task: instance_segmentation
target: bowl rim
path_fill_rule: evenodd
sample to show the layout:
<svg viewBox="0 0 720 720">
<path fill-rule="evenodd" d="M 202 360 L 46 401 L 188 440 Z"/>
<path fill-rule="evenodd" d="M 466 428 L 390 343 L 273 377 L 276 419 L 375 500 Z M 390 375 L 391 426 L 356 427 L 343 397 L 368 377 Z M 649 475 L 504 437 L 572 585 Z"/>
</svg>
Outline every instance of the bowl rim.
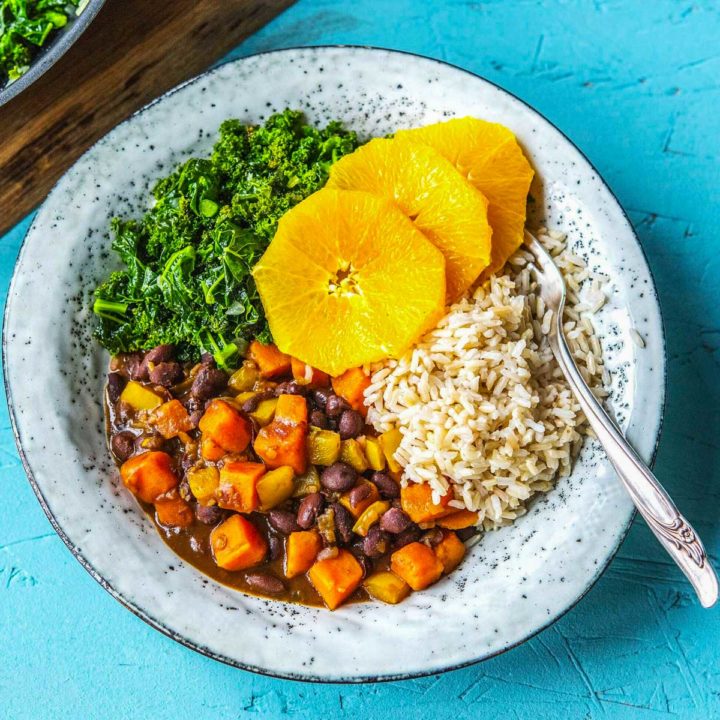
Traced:
<svg viewBox="0 0 720 720">
<path fill-rule="evenodd" d="M 522 638 L 482 657 L 423 671 L 391 674 L 342 677 L 329 677 L 300 673 L 275 672 L 246 663 L 215 652 L 208 647 L 193 641 L 168 627 L 129 600 L 112 586 L 82 553 L 69 537 L 53 515 L 35 478 L 20 440 L 7 362 L 7 331 L 9 304 L 7 300 L 3 314 L 2 351 L 3 378 L 12 430 L 18 452 L 30 485 L 52 527 L 84 569 L 116 600 L 142 621 L 178 643 L 204 656 L 232 667 L 272 678 L 322 684 L 361 684 L 415 679 L 465 668 L 496 657 L 523 644 L 553 625 L 574 608 L 593 588 L 617 554 L 629 531 L 638 512 L 633 509 L 625 525 L 618 534 L 614 547 L 578 596 L 552 618 Z M 229 65 L 252 58 L 289 52 L 321 50 L 370 50 L 403 55 L 456 70 L 474 79 L 479 79 L 523 105 L 557 131 L 562 137 L 585 161 L 596 174 L 599 181 L 615 202 L 639 249 L 651 282 L 651 291 L 659 317 L 663 366 L 662 387 L 663 393 L 657 432 L 648 466 L 654 467 L 662 434 L 667 401 L 667 352 L 665 326 L 655 280 L 647 255 L 627 214 L 616 195 L 586 154 L 557 126 L 529 103 L 503 87 L 479 74 L 449 62 L 410 51 L 360 44 L 326 44 L 322 45 L 302 45 L 273 49 L 226 60 L 168 90 L 114 126 L 109 132 L 131 120 L 164 99 Z M 35 225 L 34 217 L 20 245 L 8 292 L 8 299 L 14 284 L 23 248 Z M 73 164 L 77 164 L 99 143 L 106 137 L 107 133 L 88 148 Z M 64 172 L 47 195 L 49 197 L 64 177 Z"/>
<path fill-rule="evenodd" d="M 90 0 L 82 10 L 70 23 L 67 30 L 63 32 L 45 47 L 40 49 L 39 53 L 31 63 L 29 69 L 15 81 L 0 88 L 0 107 L 24 91 L 46 72 L 65 54 L 92 22 L 104 4 L 106 0 Z"/>
</svg>

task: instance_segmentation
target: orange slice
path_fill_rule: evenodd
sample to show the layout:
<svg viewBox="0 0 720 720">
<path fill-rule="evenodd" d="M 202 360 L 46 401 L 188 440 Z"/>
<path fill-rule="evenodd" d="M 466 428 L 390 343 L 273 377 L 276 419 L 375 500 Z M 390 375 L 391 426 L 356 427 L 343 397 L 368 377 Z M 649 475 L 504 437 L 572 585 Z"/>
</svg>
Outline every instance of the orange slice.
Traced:
<svg viewBox="0 0 720 720">
<path fill-rule="evenodd" d="M 447 302 L 454 302 L 469 288 L 490 261 L 491 233 L 487 215 L 487 200 L 457 172 L 450 162 L 433 149 L 422 144 L 395 139 L 375 139 L 338 161 L 331 167 L 328 187 L 366 191 L 391 199 L 446 257 Z"/>
<path fill-rule="evenodd" d="M 423 143 L 436 150 L 455 166 L 489 201 L 488 216 L 493 231 L 492 240 L 492 258 L 489 266 L 483 273 L 483 278 L 501 269 L 507 260 L 522 243 L 526 216 L 527 196 L 534 172 L 518 143 L 514 134 L 505 126 L 470 117 L 465 117 L 410 130 L 397 131 L 397 138 Z"/>
<path fill-rule="evenodd" d="M 442 255 L 392 202 L 368 193 L 322 189 L 306 199 L 281 217 L 276 235 L 253 270 L 253 274 L 274 340 L 281 351 L 333 376 L 337 376 L 349 368 L 400 355 L 443 315 L 445 294 L 445 265 Z"/>
</svg>

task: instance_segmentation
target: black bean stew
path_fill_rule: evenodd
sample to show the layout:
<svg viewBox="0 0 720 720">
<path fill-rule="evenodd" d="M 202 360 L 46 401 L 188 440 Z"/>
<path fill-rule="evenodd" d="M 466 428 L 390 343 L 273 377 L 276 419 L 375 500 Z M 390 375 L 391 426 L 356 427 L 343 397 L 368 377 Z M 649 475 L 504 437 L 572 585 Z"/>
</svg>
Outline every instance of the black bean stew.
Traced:
<svg viewBox="0 0 720 720">
<path fill-rule="evenodd" d="M 360 367 L 334 379 L 281 353 L 275 346 L 253 342 L 241 367 L 231 375 L 217 368 L 209 355 L 195 365 L 177 362 L 172 346 L 162 345 L 147 351 L 113 357 L 105 391 L 110 448 L 121 469 L 122 480 L 153 518 L 164 540 L 181 557 L 216 580 L 249 593 L 334 609 L 344 602 L 372 597 L 396 604 L 414 590 L 423 589 L 453 569 L 463 559 L 465 538 L 478 517 L 449 506 L 450 495 L 436 503 L 425 485 L 400 486 L 400 468 L 393 456 L 400 438 L 396 430 L 378 436 L 365 422 L 362 398 L 369 379 Z"/>
</svg>

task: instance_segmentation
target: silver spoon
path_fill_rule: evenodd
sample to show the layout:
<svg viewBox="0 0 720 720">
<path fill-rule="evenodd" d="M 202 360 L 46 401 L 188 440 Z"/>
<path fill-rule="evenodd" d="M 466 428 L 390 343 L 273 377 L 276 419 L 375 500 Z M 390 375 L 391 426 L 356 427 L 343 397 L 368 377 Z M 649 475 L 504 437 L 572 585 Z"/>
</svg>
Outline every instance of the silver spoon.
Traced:
<svg viewBox="0 0 720 720">
<path fill-rule="evenodd" d="M 568 383 L 604 450 L 636 506 L 657 538 L 691 583 L 703 607 L 710 608 L 718 599 L 718 580 L 710 564 L 704 547 L 694 530 L 681 514 L 665 490 L 626 440 L 590 390 L 575 364 L 563 333 L 563 313 L 566 296 L 564 279 L 552 258 L 534 236 L 525 231 L 525 244 L 535 258 L 535 265 L 530 267 L 537 276 L 540 294 L 547 308 L 554 313 L 548 340 L 553 353 Z"/>
</svg>

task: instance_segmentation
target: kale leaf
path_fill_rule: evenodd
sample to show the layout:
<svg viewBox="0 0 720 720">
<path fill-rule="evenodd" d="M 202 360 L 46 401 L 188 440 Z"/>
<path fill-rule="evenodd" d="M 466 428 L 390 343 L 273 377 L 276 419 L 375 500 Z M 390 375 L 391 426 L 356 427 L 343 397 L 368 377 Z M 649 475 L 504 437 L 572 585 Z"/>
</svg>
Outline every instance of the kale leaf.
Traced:
<svg viewBox="0 0 720 720">
<path fill-rule="evenodd" d="M 238 365 L 247 343 L 254 338 L 267 342 L 272 340 L 251 271 L 275 233 L 278 221 L 285 212 L 326 183 L 330 164 L 359 145 L 356 135 L 335 122 L 320 130 L 306 124 L 301 112 L 288 110 L 270 117 L 263 126 L 248 126 L 235 119 L 224 122 L 210 158 L 190 158 L 153 187 L 154 204 L 141 220 L 112 219 L 112 248 L 126 267 L 113 273 L 95 290 L 93 309 L 97 318 L 96 337 L 112 354 L 145 349 L 164 343 L 176 344 L 180 359 L 195 360 L 201 352 L 211 352 L 220 366 L 229 370 Z"/>
<path fill-rule="evenodd" d="M 64 27 L 84 3 L 79 0 L 0 0 L 0 87 L 8 82 L 14 82 L 27 71 L 33 58 L 54 31 Z"/>
</svg>

